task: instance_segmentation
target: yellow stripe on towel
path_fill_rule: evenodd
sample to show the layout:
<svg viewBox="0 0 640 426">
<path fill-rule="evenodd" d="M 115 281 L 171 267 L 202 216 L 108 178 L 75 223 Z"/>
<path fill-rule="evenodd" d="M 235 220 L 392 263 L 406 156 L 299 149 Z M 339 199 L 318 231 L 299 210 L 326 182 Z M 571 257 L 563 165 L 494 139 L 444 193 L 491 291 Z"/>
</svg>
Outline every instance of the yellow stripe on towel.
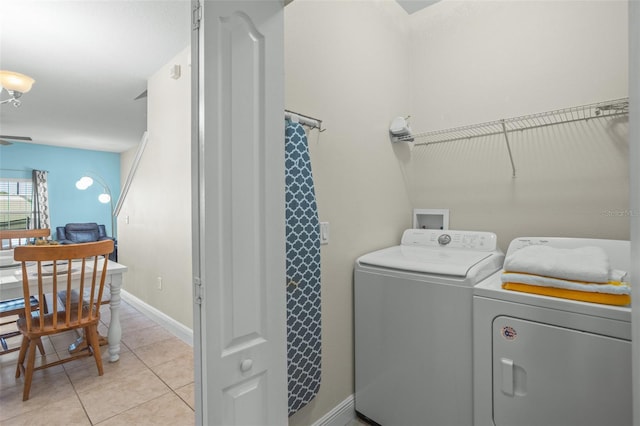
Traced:
<svg viewBox="0 0 640 426">
<path fill-rule="evenodd" d="M 504 289 L 548 296 L 574 300 L 620 306 L 630 305 L 631 300 L 630 295 L 624 294 L 615 294 L 588 292 L 550 287 L 546 287 L 507 282 L 502 285 Z"/>
</svg>

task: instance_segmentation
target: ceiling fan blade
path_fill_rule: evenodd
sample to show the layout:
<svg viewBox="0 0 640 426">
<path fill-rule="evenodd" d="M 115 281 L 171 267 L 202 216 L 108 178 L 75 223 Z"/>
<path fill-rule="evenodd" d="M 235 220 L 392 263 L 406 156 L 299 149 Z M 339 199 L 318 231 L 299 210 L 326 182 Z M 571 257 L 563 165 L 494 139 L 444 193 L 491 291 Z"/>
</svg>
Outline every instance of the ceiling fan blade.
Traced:
<svg viewBox="0 0 640 426">
<path fill-rule="evenodd" d="M 145 90 L 135 98 L 134 99 L 134 100 L 138 100 L 144 98 L 148 97 L 147 96 L 147 90 Z"/>
<path fill-rule="evenodd" d="M 0 139 L 0 145 L 9 146 L 7 145 L 12 145 L 12 143 L 6 140 L 2 139 Z"/>
<path fill-rule="evenodd" d="M 32 141 L 32 137 L 16 136 L 4 135 L 0 135 L 0 138 L 7 140 L 15 140 Z"/>
</svg>

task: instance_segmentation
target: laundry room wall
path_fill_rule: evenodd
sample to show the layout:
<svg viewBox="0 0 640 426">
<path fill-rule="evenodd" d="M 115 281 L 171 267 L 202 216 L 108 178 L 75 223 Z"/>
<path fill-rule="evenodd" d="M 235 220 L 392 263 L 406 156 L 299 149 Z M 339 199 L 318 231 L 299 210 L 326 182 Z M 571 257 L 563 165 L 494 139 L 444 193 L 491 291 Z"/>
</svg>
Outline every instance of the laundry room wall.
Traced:
<svg viewBox="0 0 640 426">
<path fill-rule="evenodd" d="M 322 119 L 326 132 L 308 131 L 309 142 L 320 220 L 330 223 L 330 241 L 321 247 L 322 335 L 322 374 L 319 394 L 311 403 L 291 417 L 289 425 L 310 425 L 353 394 L 353 304 L 352 295 L 353 266 L 356 258 L 369 251 L 398 244 L 403 230 L 411 225 L 411 208 L 400 165 L 407 151 L 402 146 L 392 147 L 388 135 L 388 124 L 391 116 L 409 110 L 409 85 L 407 79 L 398 77 L 408 75 L 408 15 L 393 1 L 339 1 L 297 0 L 285 7 L 285 55 L 286 109 Z"/>
<path fill-rule="evenodd" d="M 412 128 L 417 132 L 437 130 L 628 97 L 628 5 L 626 1 L 570 1 L 536 2 L 452 1 L 444 0 L 410 16 Z M 502 249 L 516 236 L 561 236 L 629 239 L 628 168 L 628 118 L 597 119 L 541 128 L 509 134 L 517 176 L 513 178 L 504 136 L 493 136 L 413 148 L 404 169 L 414 208 L 449 208 L 450 228 L 495 231 Z"/>
<path fill-rule="evenodd" d="M 504 139 L 498 136 L 424 147 L 389 142 L 388 127 L 393 117 L 410 115 L 413 131 L 435 130 L 628 97 L 627 1 L 597 1 L 512 2 L 443 0 L 409 16 L 394 0 L 295 0 L 285 8 L 285 54 L 286 108 L 324 120 L 325 132 L 308 131 L 320 219 L 330 223 L 330 243 L 322 247 L 323 376 L 319 396 L 290 419 L 290 425 L 312 424 L 353 394 L 352 277 L 354 260 L 361 254 L 398 243 L 403 230 L 411 225 L 412 208 L 449 208 L 451 228 L 496 231 L 503 251 L 514 237 L 525 234 L 629 239 L 627 119 L 597 120 L 541 128 L 510 136 L 516 171 L 514 179 Z"/>
</svg>

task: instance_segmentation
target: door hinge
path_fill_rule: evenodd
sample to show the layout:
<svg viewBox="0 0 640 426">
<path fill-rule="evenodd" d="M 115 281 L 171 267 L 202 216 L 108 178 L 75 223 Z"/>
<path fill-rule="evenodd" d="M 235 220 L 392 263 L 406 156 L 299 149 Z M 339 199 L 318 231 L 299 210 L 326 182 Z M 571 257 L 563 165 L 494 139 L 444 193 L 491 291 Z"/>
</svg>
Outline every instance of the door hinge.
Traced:
<svg viewBox="0 0 640 426">
<path fill-rule="evenodd" d="M 193 281 L 194 287 L 194 299 L 195 303 L 201 305 L 204 297 L 204 289 L 200 277 L 194 277 Z"/>
<path fill-rule="evenodd" d="M 198 2 L 192 9 L 192 30 L 196 30 L 200 28 L 200 24 L 202 17 L 202 8 L 200 3 Z"/>
</svg>

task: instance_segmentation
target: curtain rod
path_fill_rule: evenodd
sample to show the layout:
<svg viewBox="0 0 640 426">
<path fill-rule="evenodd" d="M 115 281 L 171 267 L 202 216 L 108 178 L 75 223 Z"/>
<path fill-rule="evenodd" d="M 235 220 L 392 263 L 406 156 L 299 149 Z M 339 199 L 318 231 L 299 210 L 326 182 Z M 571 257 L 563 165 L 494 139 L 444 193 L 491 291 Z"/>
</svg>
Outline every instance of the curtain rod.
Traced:
<svg viewBox="0 0 640 426">
<path fill-rule="evenodd" d="M 285 110 L 285 119 L 291 119 L 292 121 L 296 121 L 303 125 L 306 125 L 310 127 L 319 129 L 319 132 L 323 132 L 327 129 L 322 129 L 322 120 L 313 117 L 289 110 Z"/>
</svg>

